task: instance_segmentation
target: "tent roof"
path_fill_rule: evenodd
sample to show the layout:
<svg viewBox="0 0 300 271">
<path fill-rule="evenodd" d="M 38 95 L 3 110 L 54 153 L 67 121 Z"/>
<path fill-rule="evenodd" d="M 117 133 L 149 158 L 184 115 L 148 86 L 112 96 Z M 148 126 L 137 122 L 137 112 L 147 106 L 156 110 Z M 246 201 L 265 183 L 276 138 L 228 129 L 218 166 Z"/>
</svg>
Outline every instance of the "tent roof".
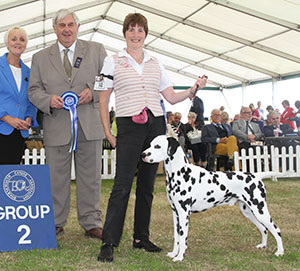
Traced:
<svg viewBox="0 0 300 271">
<path fill-rule="evenodd" d="M 76 12 L 81 22 L 79 33 L 81 39 L 97 41 L 103 43 L 109 55 L 125 47 L 125 43 L 122 34 L 122 23 L 126 15 L 131 12 L 139 12 L 147 17 L 150 31 L 145 43 L 145 48 L 162 61 L 169 72 L 175 86 L 191 85 L 198 76 L 204 74 L 208 75 L 210 87 L 225 88 L 250 84 L 254 82 L 300 76 L 300 0 L 183 0 L 141 0 L 137 1 L 125 0 L 43 0 L 0 0 L 0 53 L 3 54 L 6 50 L 3 40 L 4 34 L 9 27 L 19 25 L 25 28 L 29 36 L 27 51 L 22 56 L 23 60 L 29 65 L 33 54 L 55 42 L 56 38 L 52 28 L 52 16 L 60 8 L 68 8 Z"/>
</svg>

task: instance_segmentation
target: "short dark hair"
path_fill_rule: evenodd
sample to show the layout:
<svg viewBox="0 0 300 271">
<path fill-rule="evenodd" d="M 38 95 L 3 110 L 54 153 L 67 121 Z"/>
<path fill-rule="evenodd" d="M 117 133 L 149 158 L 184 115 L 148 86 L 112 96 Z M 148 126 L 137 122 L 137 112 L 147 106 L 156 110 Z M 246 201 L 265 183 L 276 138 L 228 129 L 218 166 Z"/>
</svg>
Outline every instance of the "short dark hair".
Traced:
<svg viewBox="0 0 300 271">
<path fill-rule="evenodd" d="M 288 100 L 284 100 L 283 99 L 282 104 L 284 103 L 288 106 L 290 106 L 290 104 Z"/>
<path fill-rule="evenodd" d="M 138 25 L 142 27 L 143 27 L 147 37 L 148 31 L 148 25 L 146 17 L 139 13 L 131 13 L 126 16 L 124 21 L 123 24 L 123 35 L 125 38 L 125 32 L 130 28 L 128 27 Z"/>
</svg>

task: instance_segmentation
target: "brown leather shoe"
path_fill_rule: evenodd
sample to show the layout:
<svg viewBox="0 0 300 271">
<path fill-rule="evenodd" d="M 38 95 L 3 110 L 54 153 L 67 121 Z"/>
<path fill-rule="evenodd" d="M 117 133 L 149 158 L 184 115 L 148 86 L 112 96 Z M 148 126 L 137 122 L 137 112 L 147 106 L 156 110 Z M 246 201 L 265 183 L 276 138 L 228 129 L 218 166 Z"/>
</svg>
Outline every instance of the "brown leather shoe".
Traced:
<svg viewBox="0 0 300 271">
<path fill-rule="evenodd" d="M 93 238 L 96 238 L 101 240 L 102 238 L 102 228 L 93 228 L 89 230 L 88 229 L 85 233 L 85 236 Z"/>
<path fill-rule="evenodd" d="M 60 236 L 64 234 L 64 230 L 63 227 L 57 227 L 56 225 L 56 236 Z"/>
</svg>

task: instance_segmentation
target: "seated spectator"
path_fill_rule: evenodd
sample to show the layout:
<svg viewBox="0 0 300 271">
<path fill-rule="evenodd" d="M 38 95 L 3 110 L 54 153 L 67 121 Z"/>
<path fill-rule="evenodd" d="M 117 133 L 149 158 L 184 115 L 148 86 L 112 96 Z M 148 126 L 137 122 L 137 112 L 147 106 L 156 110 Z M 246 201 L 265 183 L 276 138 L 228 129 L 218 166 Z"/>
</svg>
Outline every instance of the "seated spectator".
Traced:
<svg viewBox="0 0 300 271">
<path fill-rule="evenodd" d="M 294 121 L 296 122 L 297 130 L 298 130 L 298 134 L 300 134 L 300 102 L 298 99 L 295 103 L 295 107 L 299 110 L 296 112 L 295 111 L 293 112 L 295 115 L 295 117 L 291 117 L 286 120 Z"/>
<path fill-rule="evenodd" d="M 220 111 L 221 117 L 221 122 L 222 124 L 226 124 L 229 125 L 229 117 L 228 113 L 224 111 Z"/>
<path fill-rule="evenodd" d="M 295 117 L 294 109 L 291 106 L 290 108 L 290 104 L 288 100 L 284 100 L 282 103 L 282 105 L 284 108 L 285 109 L 283 113 L 281 114 L 280 121 L 283 124 L 289 124 L 292 129 L 295 130 L 296 127 L 294 121 L 292 121 L 289 119 Z"/>
<path fill-rule="evenodd" d="M 267 112 L 270 113 L 273 111 L 274 111 L 274 110 L 273 106 L 269 105 L 266 107 Z"/>
<path fill-rule="evenodd" d="M 218 154 L 224 156 L 228 156 L 227 166 L 230 168 L 233 166 L 233 156 L 234 152 L 239 150 L 238 148 L 237 141 L 236 137 L 232 134 L 231 126 L 228 124 L 221 124 L 221 117 L 220 110 L 214 109 L 211 114 L 212 123 L 204 126 L 202 129 L 202 134 L 201 138 L 203 143 L 213 143 L 212 150 L 213 154 Z"/>
<path fill-rule="evenodd" d="M 265 123 L 265 127 L 267 125 L 272 125 L 271 114 L 270 114 L 272 111 L 271 112 L 267 114 Z M 278 111 L 277 113 L 279 114 Z M 275 110 L 274 112 L 276 112 Z"/>
<path fill-rule="evenodd" d="M 171 111 L 167 111 L 169 112 L 166 112 L 167 118 L 167 132 L 166 134 L 167 136 L 175 138 L 177 140 L 178 140 L 178 136 L 177 135 L 172 128 L 172 124 L 174 121 L 174 115 Z"/>
<path fill-rule="evenodd" d="M 290 126 L 286 123 L 287 124 L 280 124 L 280 116 L 276 111 L 272 111 L 269 115 L 270 115 L 271 123 L 271 125 L 266 125 L 264 131 L 265 137 L 271 137 L 284 136 L 288 134 L 293 134 L 294 132 Z"/>
<path fill-rule="evenodd" d="M 235 117 L 234 115 L 233 121 L 240 120 L 241 117 L 240 114 L 235 114 Z"/>
<path fill-rule="evenodd" d="M 240 150 L 243 148 L 247 149 L 251 147 L 251 143 L 253 144 L 257 141 L 263 140 L 264 136 L 259 127 L 258 124 L 254 123 L 255 122 L 250 122 L 252 116 L 252 112 L 249 107 L 242 107 L 241 110 L 241 119 L 233 122 L 233 128 L 232 126 L 233 133 L 236 137 L 238 141 L 238 145 Z"/>
<path fill-rule="evenodd" d="M 172 124 L 171 125 L 172 128 L 176 134 L 178 138 L 178 141 L 182 148 L 186 151 L 186 144 L 187 138 L 186 134 L 185 125 L 181 122 L 182 114 L 179 112 L 175 112 L 174 115 L 174 119 Z"/>
<path fill-rule="evenodd" d="M 192 149 L 194 163 L 199 166 L 204 167 L 206 167 L 207 163 L 206 154 L 206 146 L 205 144 L 201 142 L 201 131 L 199 127 L 200 126 L 196 126 L 196 114 L 193 112 L 189 112 L 188 117 L 188 123 L 184 126 L 186 126 L 186 131 L 188 139 L 188 145 L 187 143 L 188 149 Z"/>
<path fill-rule="evenodd" d="M 275 140 L 276 139 L 272 139 L 269 141 L 266 140 L 267 144 L 268 142 L 269 147 L 272 145 L 279 148 L 279 153 L 281 153 L 281 148 L 284 147 L 289 148 L 289 146 L 292 146 L 295 152 L 296 147 L 299 143 L 298 141 L 293 139 L 289 137 L 284 140 L 280 140 L 280 136 L 281 137 L 294 134 L 297 135 L 292 129 L 289 124 L 285 123 L 286 124 L 280 124 L 280 115 L 277 111 L 273 111 L 268 115 L 270 115 L 272 123 L 271 125 L 265 126 L 264 132 L 266 137 L 266 138 L 271 137 L 279 137 Z M 289 167 L 289 159 L 287 157 L 286 163 L 288 169 Z M 295 158 L 293 162 L 295 166 L 296 164 L 296 160 Z M 280 158 L 280 167 L 282 164 L 282 162 Z"/>
</svg>

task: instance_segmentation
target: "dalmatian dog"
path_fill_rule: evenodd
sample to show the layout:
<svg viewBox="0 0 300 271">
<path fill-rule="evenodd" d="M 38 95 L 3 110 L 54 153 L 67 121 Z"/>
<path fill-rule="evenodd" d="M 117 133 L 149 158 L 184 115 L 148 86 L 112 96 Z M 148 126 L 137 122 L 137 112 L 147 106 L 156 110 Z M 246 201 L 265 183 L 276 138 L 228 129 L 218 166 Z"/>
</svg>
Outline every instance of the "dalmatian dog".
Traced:
<svg viewBox="0 0 300 271">
<path fill-rule="evenodd" d="M 168 200 L 171 206 L 173 215 L 174 231 L 174 242 L 173 251 L 166 254 L 175 261 L 182 261 L 187 247 L 187 242 L 189 219 L 192 212 L 201 212 L 213 207 L 228 204 L 231 206 L 238 202 L 241 211 L 250 221 L 256 225 L 260 232 L 262 237 L 262 242 L 255 247 L 264 249 L 267 245 L 267 235 L 269 230 L 272 234 L 277 242 L 277 247 L 276 256 L 282 256 L 284 252 L 280 230 L 274 223 L 267 208 L 265 187 L 261 179 L 271 176 L 263 176 L 264 173 L 260 173 L 260 177 L 250 173 L 230 172 L 210 172 L 198 166 L 192 165 L 188 160 L 178 142 L 174 138 L 161 135 L 153 139 L 149 148 L 142 153 L 142 158 L 144 162 L 153 163 L 164 161 L 166 176 L 166 187 Z"/>
</svg>

